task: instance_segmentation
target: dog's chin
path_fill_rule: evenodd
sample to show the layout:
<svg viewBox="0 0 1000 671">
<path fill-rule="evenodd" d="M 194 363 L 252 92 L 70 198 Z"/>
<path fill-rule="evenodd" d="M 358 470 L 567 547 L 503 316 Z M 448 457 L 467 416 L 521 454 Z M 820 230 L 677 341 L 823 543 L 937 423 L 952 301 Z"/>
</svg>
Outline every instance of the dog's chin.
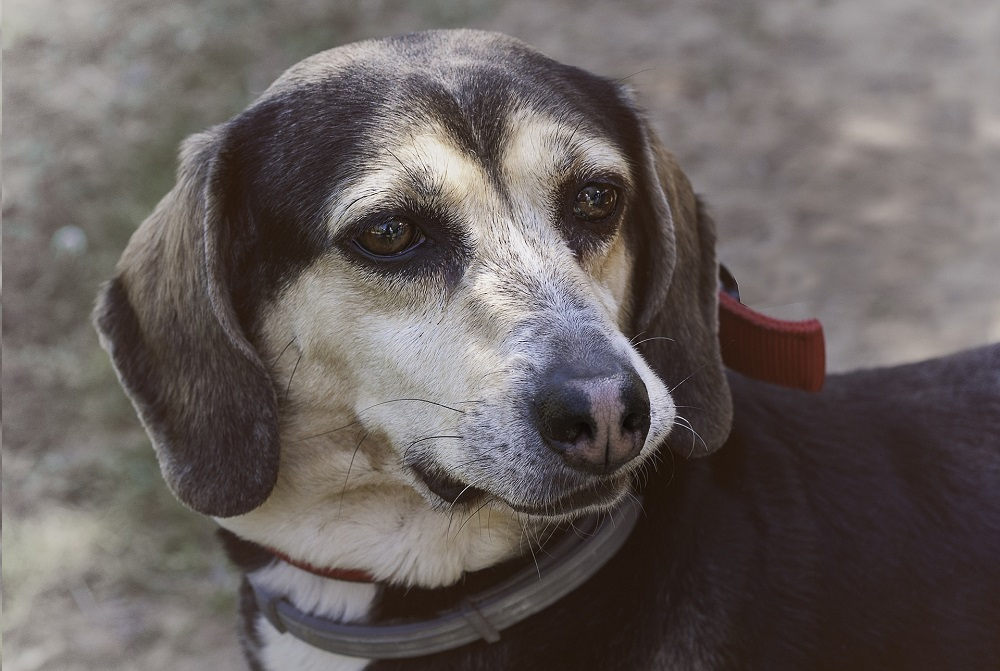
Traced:
<svg viewBox="0 0 1000 671">
<path fill-rule="evenodd" d="M 572 519 L 589 513 L 612 508 L 627 494 L 631 478 L 624 474 L 594 480 L 574 489 L 550 492 L 549 496 L 537 499 L 529 497 L 516 500 L 472 486 L 438 469 L 430 469 L 414 465 L 413 470 L 432 495 L 448 506 L 467 505 L 482 505 L 491 501 L 501 503 L 519 513 L 532 516 L 559 519 Z"/>
</svg>

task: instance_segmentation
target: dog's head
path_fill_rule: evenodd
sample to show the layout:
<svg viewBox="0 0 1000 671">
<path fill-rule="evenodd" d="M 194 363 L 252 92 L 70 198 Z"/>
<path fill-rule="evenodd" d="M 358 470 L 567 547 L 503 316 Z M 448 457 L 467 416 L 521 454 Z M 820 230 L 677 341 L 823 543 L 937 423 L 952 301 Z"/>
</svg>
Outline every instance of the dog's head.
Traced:
<svg viewBox="0 0 1000 671">
<path fill-rule="evenodd" d="M 664 443 L 684 456 L 709 453 L 721 444 L 729 431 L 730 403 L 716 338 L 716 268 L 712 225 L 673 158 L 662 150 L 626 91 L 615 83 L 555 62 L 509 38 L 477 31 L 424 33 L 352 45 L 316 55 L 291 69 L 242 114 L 184 143 L 177 185 L 136 232 L 99 301 L 95 323 L 155 445 L 166 480 L 179 498 L 197 511 L 219 517 L 242 515 L 280 499 L 292 525 L 297 505 L 326 506 L 335 517 L 347 492 L 402 487 L 431 509 L 485 502 L 531 515 L 564 517 L 611 505 L 624 497 L 635 474 Z"/>
</svg>

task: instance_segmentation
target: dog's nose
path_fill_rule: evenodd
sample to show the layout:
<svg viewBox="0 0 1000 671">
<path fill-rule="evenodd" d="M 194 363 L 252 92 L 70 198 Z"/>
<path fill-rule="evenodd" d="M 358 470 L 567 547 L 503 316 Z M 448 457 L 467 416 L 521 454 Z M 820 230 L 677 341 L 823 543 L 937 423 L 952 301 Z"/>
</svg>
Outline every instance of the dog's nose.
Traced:
<svg viewBox="0 0 1000 671">
<path fill-rule="evenodd" d="M 650 426 L 650 404 L 646 387 L 636 372 L 629 370 L 613 374 L 590 377 L 572 377 L 556 376 L 536 395 L 535 404 L 539 432 L 548 447 L 562 456 L 566 463 L 573 468 L 599 474 L 611 473 L 630 461 L 641 451 Z"/>
</svg>

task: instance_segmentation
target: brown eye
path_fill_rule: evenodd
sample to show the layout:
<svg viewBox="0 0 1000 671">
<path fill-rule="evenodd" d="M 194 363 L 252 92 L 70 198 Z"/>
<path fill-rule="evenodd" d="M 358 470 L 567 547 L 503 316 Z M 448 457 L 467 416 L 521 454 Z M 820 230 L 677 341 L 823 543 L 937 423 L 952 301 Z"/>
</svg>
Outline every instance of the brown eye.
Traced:
<svg viewBox="0 0 1000 671">
<path fill-rule="evenodd" d="M 618 192 L 616 187 L 606 184 L 591 183 L 584 186 L 576 195 L 573 206 L 573 215 L 578 219 L 591 222 L 598 222 L 608 219 L 615 213 L 617 208 Z"/>
<path fill-rule="evenodd" d="M 395 216 L 375 223 L 361 233 L 356 239 L 356 243 L 366 252 L 374 256 L 385 257 L 396 256 L 417 245 L 422 239 L 416 226 L 407 220 Z"/>
</svg>

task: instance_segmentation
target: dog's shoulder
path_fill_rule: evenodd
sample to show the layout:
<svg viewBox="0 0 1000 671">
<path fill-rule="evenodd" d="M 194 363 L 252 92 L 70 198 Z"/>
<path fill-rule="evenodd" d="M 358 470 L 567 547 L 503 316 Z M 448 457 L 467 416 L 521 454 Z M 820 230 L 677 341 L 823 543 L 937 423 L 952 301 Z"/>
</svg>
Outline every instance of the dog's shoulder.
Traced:
<svg viewBox="0 0 1000 671">
<path fill-rule="evenodd" d="M 885 447 L 902 469 L 923 474 L 930 478 L 961 474 L 986 487 L 991 483 L 1000 488 L 1000 343 L 921 362 L 832 376 L 823 398 L 822 411 L 832 414 L 832 422 L 838 415 L 848 438 L 870 437 Z M 934 482 L 927 481 L 928 489 L 938 489 Z"/>
<path fill-rule="evenodd" d="M 735 422 L 728 444 L 703 465 L 715 492 L 705 503 L 737 510 L 716 527 L 733 536 L 747 538 L 769 567 L 752 578 L 792 594 L 807 595 L 814 606 L 798 614 L 812 625 L 818 648 L 834 653 L 843 640 L 851 640 L 857 665 L 845 658 L 843 668 L 862 668 L 861 657 L 875 649 L 894 668 L 980 668 L 1000 651 L 986 643 L 1000 613 L 994 595 L 1000 586 L 1000 446 L 1000 344 L 928 361 L 830 376 L 823 391 L 814 394 L 781 388 L 730 373 Z M 937 628 L 944 622 L 956 623 L 941 635 L 953 644 L 948 650 L 913 634 Z M 862 630 L 865 621 L 889 623 L 880 631 Z"/>
<path fill-rule="evenodd" d="M 880 541 L 857 556 L 880 552 L 897 553 L 915 566 L 921 557 L 944 557 L 964 548 L 961 561 L 994 561 L 988 555 L 1000 556 L 1000 402 L 1000 345 L 992 345 L 932 360 L 829 376 L 822 392 L 810 393 L 781 388 L 729 373 L 734 402 L 733 432 L 715 468 L 742 487 L 765 497 L 772 487 L 794 488 L 800 500 L 832 538 L 873 537 Z"/>
<path fill-rule="evenodd" d="M 1000 442 L 1000 345 L 992 345 L 932 360 L 829 376 L 823 391 L 814 394 L 785 389 L 730 374 L 735 410 L 730 456 L 744 478 L 752 472 L 756 486 L 765 486 L 771 475 L 758 462 L 770 460 L 786 467 L 820 517 L 849 527 L 865 516 L 889 536 L 898 538 L 912 530 L 956 536 L 988 535 L 976 539 L 976 547 L 992 546 L 1000 553 Z M 863 509 L 877 510 L 879 514 L 863 515 Z"/>
<path fill-rule="evenodd" d="M 922 560 L 930 571 L 946 555 L 959 562 L 993 562 L 1000 553 L 1000 388 L 1000 345 L 992 345 L 932 360 L 830 376 L 823 390 L 815 394 L 776 387 L 730 373 L 735 412 L 727 462 L 719 466 L 752 490 L 767 491 L 778 477 L 794 487 L 821 526 L 834 538 L 868 537 L 878 539 L 856 554 L 857 558 L 879 553 L 893 554 L 917 573 Z"/>
<path fill-rule="evenodd" d="M 862 506 L 870 503 L 886 513 L 879 518 L 887 523 L 921 512 L 920 524 L 935 523 L 953 530 L 985 524 L 984 515 L 1000 526 L 1000 411 L 1000 345 L 992 345 L 932 360 L 830 376 L 822 392 L 814 394 L 783 389 L 730 374 L 735 410 L 732 443 L 756 460 L 764 455 L 794 465 L 794 472 L 822 509 L 851 508 L 851 500 Z M 1000 548 L 1000 536 L 995 529 L 991 541 Z M 946 525 L 944 516 L 954 518 Z"/>
</svg>

